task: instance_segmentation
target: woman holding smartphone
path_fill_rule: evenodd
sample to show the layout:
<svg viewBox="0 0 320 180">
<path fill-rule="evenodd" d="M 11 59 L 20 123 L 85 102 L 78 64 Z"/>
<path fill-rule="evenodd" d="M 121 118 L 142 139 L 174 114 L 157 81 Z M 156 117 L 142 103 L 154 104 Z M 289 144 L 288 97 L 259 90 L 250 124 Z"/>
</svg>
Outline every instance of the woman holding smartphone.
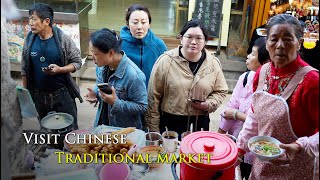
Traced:
<svg viewBox="0 0 320 180">
<path fill-rule="evenodd" d="M 212 54 L 204 48 L 207 40 L 208 36 L 203 26 L 197 21 L 190 20 L 185 24 L 180 33 L 181 46 L 166 52 L 158 58 L 152 70 L 148 88 L 148 107 L 147 124 L 151 131 L 164 131 L 166 126 L 171 130 L 178 132 L 179 135 L 188 130 L 191 123 L 193 123 L 196 131 L 202 129 L 209 130 L 209 113 L 214 112 L 222 102 L 226 95 L 228 88 L 218 59 Z"/>
<path fill-rule="evenodd" d="M 135 127 L 142 130 L 142 125 L 143 115 L 146 111 L 147 107 L 147 92 L 145 84 L 146 80 L 144 73 L 128 58 L 124 52 L 120 50 L 122 40 L 115 32 L 105 28 L 104 28 L 93 33 L 90 38 L 90 45 L 93 56 L 93 60 L 98 67 L 102 68 L 99 74 L 97 74 L 97 87 L 99 87 L 92 90 L 88 88 L 89 92 L 85 96 L 87 101 L 94 103 L 95 101 L 99 101 L 99 105 L 94 126 L 100 125 L 102 124 L 119 127 Z"/>
</svg>

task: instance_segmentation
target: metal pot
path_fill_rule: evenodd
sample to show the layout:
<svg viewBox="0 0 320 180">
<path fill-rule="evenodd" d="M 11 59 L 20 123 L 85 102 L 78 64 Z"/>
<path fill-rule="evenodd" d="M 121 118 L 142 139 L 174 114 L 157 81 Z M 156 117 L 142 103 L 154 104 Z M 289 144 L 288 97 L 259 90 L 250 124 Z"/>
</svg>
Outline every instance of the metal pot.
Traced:
<svg viewBox="0 0 320 180">
<path fill-rule="evenodd" d="M 48 115 L 43 118 L 40 122 L 41 127 L 46 133 L 51 134 L 60 134 L 60 136 L 58 139 L 58 144 L 50 144 L 52 147 L 60 149 L 63 149 L 64 144 L 63 142 L 66 134 L 72 131 L 73 130 L 73 126 L 74 118 L 70 114 L 64 113 L 58 113 L 54 111 L 52 111 L 48 113 Z"/>
<path fill-rule="evenodd" d="M 65 113 L 58 113 L 54 111 L 52 111 L 48 113 L 48 115 L 43 118 L 40 123 L 42 129 L 49 133 L 56 134 L 62 134 L 68 132 L 70 132 L 73 128 L 74 117 L 69 114 Z"/>
</svg>

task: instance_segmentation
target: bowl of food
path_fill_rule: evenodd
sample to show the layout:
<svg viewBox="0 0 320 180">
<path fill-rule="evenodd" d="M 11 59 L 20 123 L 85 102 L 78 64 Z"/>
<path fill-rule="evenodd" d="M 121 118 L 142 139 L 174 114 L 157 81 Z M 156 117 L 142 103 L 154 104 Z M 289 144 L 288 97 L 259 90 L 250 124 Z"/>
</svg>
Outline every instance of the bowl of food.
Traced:
<svg viewBox="0 0 320 180">
<path fill-rule="evenodd" d="M 167 150 L 165 148 L 158 146 L 152 145 L 147 146 L 143 147 L 136 152 L 139 154 L 141 154 L 145 162 L 149 162 L 149 167 L 151 168 L 155 168 L 159 167 L 163 164 L 161 161 L 161 159 L 165 159 L 165 158 L 167 155 L 169 159 L 169 154 Z"/>
<path fill-rule="evenodd" d="M 284 153 L 284 149 L 282 149 L 278 146 L 282 143 L 280 141 L 272 137 L 268 136 L 255 136 L 251 138 L 250 138 L 248 142 L 248 146 L 250 151 L 259 159 L 263 161 L 269 161 L 274 159 L 277 158 Z"/>
</svg>

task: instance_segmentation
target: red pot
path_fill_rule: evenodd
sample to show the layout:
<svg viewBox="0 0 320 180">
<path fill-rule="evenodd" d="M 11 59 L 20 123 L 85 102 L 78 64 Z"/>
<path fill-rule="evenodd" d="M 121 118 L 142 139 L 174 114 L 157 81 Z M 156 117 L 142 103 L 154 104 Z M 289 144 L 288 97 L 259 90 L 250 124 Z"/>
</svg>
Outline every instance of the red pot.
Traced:
<svg viewBox="0 0 320 180">
<path fill-rule="evenodd" d="M 185 154 L 186 156 L 186 161 L 188 162 L 188 154 L 210 154 L 210 162 L 208 162 L 208 157 L 204 155 L 203 163 L 190 163 L 181 162 L 180 167 L 180 180 L 208 179 L 235 180 L 235 164 L 237 160 L 237 147 L 235 143 L 228 137 L 222 134 L 214 132 L 204 131 L 198 131 L 200 132 L 195 132 L 187 136 L 181 141 L 180 146 L 180 153 Z M 197 160 L 196 155 L 193 159 Z M 174 168 L 174 164 L 172 167 Z"/>
</svg>

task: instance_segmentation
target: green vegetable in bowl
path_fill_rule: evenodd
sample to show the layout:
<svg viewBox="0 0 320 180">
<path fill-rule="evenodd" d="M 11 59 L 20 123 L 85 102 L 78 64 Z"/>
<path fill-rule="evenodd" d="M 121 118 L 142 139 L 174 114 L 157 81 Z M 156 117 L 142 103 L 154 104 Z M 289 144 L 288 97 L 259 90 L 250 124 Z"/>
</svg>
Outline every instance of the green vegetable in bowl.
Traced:
<svg viewBox="0 0 320 180">
<path fill-rule="evenodd" d="M 280 148 L 275 144 L 271 142 L 263 140 L 259 141 L 258 141 L 251 144 L 252 150 L 256 153 L 261 155 L 270 156 L 280 154 L 281 152 Z"/>
</svg>

